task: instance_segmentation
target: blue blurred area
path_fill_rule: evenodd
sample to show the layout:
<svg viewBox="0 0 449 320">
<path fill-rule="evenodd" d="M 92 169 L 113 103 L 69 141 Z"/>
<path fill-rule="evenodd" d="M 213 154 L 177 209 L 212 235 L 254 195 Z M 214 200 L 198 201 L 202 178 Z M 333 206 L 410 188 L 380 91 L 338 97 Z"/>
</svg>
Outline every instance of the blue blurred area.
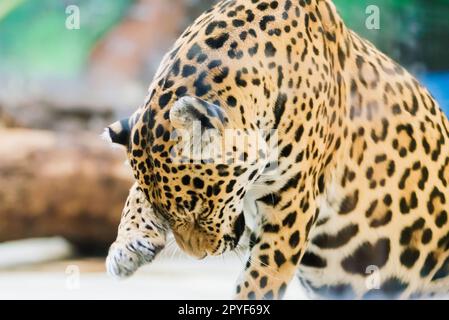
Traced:
<svg viewBox="0 0 449 320">
<path fill-rule="evenodd" d="M 449 116 L 449 72 L 435 72 L 433 73 L 429 73 L 419 76 L 419 78 L 423 85 L 425 85 L 434 97 L 439 103 L 444 112 Z"/>
</svg>

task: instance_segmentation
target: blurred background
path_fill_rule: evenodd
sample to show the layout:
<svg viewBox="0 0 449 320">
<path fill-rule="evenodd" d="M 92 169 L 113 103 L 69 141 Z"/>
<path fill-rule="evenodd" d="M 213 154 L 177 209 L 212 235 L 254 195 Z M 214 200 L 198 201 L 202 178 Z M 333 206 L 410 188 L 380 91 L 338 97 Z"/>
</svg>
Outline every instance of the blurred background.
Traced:
<svg viewBox="0 0 449 320">
<path fill-rule="evenodd" d="M 109 245 L 114 241 L 122 207 L 132 182 L 130 169 L 124 165 L 125 155 L 121 149 L 113 149 L 98 137 L 106 125 L 130 114 L 143 102 L 147 88 L 162 57 L 187 25 L 216 1 L 206 0 L 0 0 L 0 299 L 21 298 L 149 299 L 188 298 L 230 298 L 242 263 L 236 255 L 204 261 L 194 261 L 170 249 L 151 265 L 140 270 L 133 279 L 117 283 L 105 276 L 104 259 Z M 427 86 L 445 111 L 449 113 L 449 0 L 334 0 L 347 25 L 371 41 L 383 51 L 405 66 Z M 380 15 L 380 29 L 366 28 L 367 8 L 370 4 L 378 7 Z M 287 294 L 287 298 L 304 298 L 299 285 L 291 285 Z M 69 18 L 79 9 L 80 25 Z"/>
</svg>

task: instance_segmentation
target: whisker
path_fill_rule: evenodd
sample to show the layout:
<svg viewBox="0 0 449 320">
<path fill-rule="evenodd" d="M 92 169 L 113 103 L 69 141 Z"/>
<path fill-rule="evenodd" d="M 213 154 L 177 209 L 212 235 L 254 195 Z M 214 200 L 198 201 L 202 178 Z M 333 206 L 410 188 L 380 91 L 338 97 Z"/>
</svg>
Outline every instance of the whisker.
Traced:
<svg viewBox="0 0 449 320">
<path fill-rule="evenodd" d="M 265 268 L 258 270 L 260 271 L 266 275 L 280 281 L 282 279 L 278 277 L 275 275 L 279 274 L 279 271 L 275 269 L 271 266 L 264 263 L 257 258 L 252 258 L 250 255 L 249 260 L 251 264 L 255 262 L 260 264 L 260 265 L 264 267 Z M 270 273 L 266 271 L 271 271 L 274 273 Z"/>
</svg>

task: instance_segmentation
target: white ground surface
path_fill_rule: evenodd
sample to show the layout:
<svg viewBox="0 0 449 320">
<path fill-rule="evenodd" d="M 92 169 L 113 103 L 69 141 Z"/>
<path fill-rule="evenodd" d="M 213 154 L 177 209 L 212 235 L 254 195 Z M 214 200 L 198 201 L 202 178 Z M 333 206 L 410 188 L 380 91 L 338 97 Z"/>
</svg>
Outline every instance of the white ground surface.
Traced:
<svg viewBox="0 0 449 320">
<path fill-rule="evenodd" d="M 113 280 L 105 274 L 104 259 L 60 260 L 65 255 L 61 245 L 57 240 L 53 239 L 46 243 L 42 241 L 25 243 L 21 242 L 0 245 L 0 299 L 161 299 L 231 299 L 233 294 L 235 283 L 243 266 L 239 258 L 234 255 L 221 258 L 210 258 L 200 261 L 194 260 L 187 257 L 177 257 L 173 258 L 168 254 L 161 256 L 150 265 L 143 267 L 132 278 L 122 281 Z M 287 289 L 286 299 L 304 299 L 305 296 L 296 278 Z M 48 259 L 60 259 L 52 262 L 38 263 L 37 255 Z M 66 247 L 66 255 L 70 253 L 70 248 Z M 29 259 L 25 258 L 28 253 Z"/>
</svg>

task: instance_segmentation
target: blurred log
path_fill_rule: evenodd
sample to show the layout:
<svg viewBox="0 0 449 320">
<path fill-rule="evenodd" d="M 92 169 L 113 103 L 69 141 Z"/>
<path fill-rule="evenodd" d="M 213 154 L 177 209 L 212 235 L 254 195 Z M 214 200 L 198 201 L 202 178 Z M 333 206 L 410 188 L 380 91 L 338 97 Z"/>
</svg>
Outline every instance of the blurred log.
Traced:
<svg viewBox="0 0 449 320">
<path fill-rule="evenodd" d="M 20 129 L 0 129 L 0 242 L 31 237 L 54 236 L 63 236 L 81 249 L 89 251 L 105 250 L 115 238 L 122 208 L 129 189 L 132 183 L 130 169 L 124 165 L 125 155 L 122 150 L 112 148 L 97 135 L 82 133 L 74 135 L 62 135 L 44 131 Z"/>
<path fill-rule="evenodd" d="M 0 104 L 0 128 L 10 128 L 18 126 L 18 125 L 15 119 L 7 113 L 6 112 Z"/>
</svg>

